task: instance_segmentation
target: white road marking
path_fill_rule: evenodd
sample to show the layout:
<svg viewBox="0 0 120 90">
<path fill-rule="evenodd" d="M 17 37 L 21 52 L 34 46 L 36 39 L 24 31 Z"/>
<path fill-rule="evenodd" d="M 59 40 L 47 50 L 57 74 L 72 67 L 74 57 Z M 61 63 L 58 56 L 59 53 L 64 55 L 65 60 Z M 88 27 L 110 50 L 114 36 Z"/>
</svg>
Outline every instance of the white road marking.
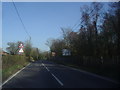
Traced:
<svg viewBox="0 0 120 90">
<path fill-rule="evenodd" d="M 57 80 L 60 85 L 63 86 L 63 84 L 55 75 L 51 73 L 53 77 Z"/>
<path fill-rule="evenodd" d="M 42 62 L 42 65 L 47 69 L 48 73 L 50 71 Z"/>
<path fill-rule="evenodd" d="M 113 80 L 109 78 L 98 75 L 90 72 L 84 71 L 86 70 L 81 70 L 67 66 L 61 65 L 60 66 L 71 69 L 77 71 L 90 75 L 95 77 L 109 81 L 117 84 L 120 84 L 120 82 Z"/>
<path fill-rule="evenodd" d="M 47 70 L 47 72 L 48 70 L 51 74 L 57 81 L 62 87 L 63 85 L 63 84 L 55 75 L 51 73 L 49 69 L 42 63 L 42 64 Z"/>
<path fill-rule="evenodd" d="M 29 64 L 17 72 L 11 76 L 5 81 L 3 82 L 2 86 L 5 84 L 15 76 L 24 69 L 31 64 L 29 62 Z M 1 87 L 1 86 L 0 85 L 0 87 Z"/>
<path fill-rule="evenodd" d="M 50 71 L 47 67 L 45 68 L 49 71 Z"/>
</svg>

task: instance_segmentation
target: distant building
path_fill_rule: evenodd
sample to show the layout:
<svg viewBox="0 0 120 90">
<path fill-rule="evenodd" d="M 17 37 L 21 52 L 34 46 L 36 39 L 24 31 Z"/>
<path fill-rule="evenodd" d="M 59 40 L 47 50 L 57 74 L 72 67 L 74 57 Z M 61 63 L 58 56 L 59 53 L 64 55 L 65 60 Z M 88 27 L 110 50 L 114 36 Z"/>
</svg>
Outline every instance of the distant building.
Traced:
<svg viewBox="0 0 120 90">
<path fill-rule="evenodd" d="M 52 52 L 52 56 L 55 56 L 57 54 L 54 52 Z"/>
<path fill-rule="evenodd" d="M 0 49 L 0 55 L 8 55 L 9 53 L 4 51 L 4 49 L 3 51 L 1 47 Z"/>
</svg>

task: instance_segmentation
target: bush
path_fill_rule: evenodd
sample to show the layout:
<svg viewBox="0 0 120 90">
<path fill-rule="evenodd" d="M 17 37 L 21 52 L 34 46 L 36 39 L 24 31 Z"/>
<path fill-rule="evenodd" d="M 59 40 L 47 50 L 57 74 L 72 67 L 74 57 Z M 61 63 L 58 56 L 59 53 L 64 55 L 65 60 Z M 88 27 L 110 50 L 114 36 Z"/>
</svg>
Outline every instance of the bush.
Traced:
<svg viewBox="0 0 120 90">
<path fill-rule="evenodd" d="M 2 74 L 3 78 L 2 78 L 4 82 L 8 77 L 16 72 L 20 69 L 28 64 L 28 58 L 26 56 L 22 55 L 6 55 L 8 56 L 3 56 L 2 59 L 2 72 L 3 76 Z"/>
</svg>

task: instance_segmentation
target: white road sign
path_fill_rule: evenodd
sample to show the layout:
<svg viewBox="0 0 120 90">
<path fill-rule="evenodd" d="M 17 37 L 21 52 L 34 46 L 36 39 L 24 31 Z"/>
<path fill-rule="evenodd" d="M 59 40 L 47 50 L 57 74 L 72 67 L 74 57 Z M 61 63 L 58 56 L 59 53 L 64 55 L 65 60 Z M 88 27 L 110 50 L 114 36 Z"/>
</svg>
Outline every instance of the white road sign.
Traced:
<svg viewBox="0 0 120 90">
<path fill-rule="evenodd" d="M 22 43 L 19 45 L 19 48 L 23 48 L 24 47 Z"/>
<path fill-rule="evenodd" d="M 24 52 L 22 48 L 20 48 L 19 53 L 23 53 Z"/>
<path fill-rule="evenodd" d="M 63 56 L 70 56 L 71 55 L 71 51 L 67 49 L 63 49 L 62 52 Z"/>
</svg>

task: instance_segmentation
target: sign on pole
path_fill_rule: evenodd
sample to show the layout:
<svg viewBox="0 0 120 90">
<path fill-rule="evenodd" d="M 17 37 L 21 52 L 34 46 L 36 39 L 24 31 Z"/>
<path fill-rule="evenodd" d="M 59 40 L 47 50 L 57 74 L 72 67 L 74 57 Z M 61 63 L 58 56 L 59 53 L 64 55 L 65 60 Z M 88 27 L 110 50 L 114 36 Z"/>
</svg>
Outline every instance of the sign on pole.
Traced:
<svg viewBox="0 0 120 90">
<path fill-rule="evenodd" d="M 19 45 L 19 48 L 23 48 L 24 47 L 22 43 Z"/>
<path fill-rule="evenodd" d="M 24 52 L 22 48 L 20 48 L 19 53 L 23 53 Z"/>
<path fill-rule="evenodd" d="M 19 48 L 19 54 L 21 54 L 25 51 L 23 51 L 23 47 L 24 47 L 22 43 L 19 45 L 20 50 Z"/>
<path fill-rule="evenodd" d="M 52 56 L 55 56 L 57 54 L 54 52 L 52 52 Z"/>
<path fill-rule="evenodd" d="M 67 49 L 63 49 L 62 51 L 62 55 L 65 56 L 71 56 L 71 51 Z"/>
</svg>

